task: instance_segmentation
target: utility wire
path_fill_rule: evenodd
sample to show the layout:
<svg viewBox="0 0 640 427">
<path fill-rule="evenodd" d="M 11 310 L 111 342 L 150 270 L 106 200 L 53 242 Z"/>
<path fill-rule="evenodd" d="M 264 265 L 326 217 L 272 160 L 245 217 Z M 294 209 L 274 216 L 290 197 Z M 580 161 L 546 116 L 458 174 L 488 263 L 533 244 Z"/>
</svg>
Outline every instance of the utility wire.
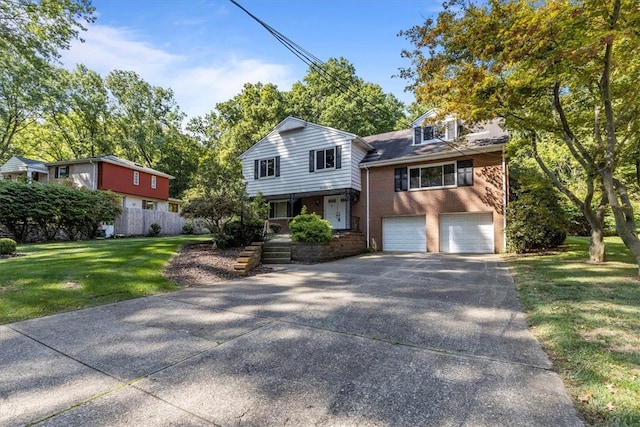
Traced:
<svg viewBox="0 0 640 427">
<path fill-rule="evenodd" d="M 362 100 L 371 107 L 381 113 L 386 113 L 383 109 L 376 104 L 371 102 L 356 91 L 352 85 L 345 82 L 339 77 L 327 71 L 326 67 L 326 63 L 275 29 L 250 12 L 235 0 L 229 0 L 263 27 L 292 53 L 320 75 L 327 82 L 337 84 L 342 91 Z M 410 125 L 410 122 L 405 122 Z M 400 119 L 404 121 L 407 119 Z"/>
<path fill-rule="evenodd" d="M 275 38 L 297 57 L 320 75 L 326 81 L 330 83 L 336 83 L 343 91 L 363 100 L 367 104 L 381 113 L 386 113 L 383 109 L 368 100 L 355 91 L 352 85 L 346 83 L 339 77 L 327 71 L 326 67 L 326 63 L 298 44 L 284 35 L 249 11 L 235 0 L 229 0 L 264 28 Z M 440 141 L 445 143 L 452 149 L 462 154 L 467 155 L 458 146 L 455 142 L 447 141 L 441 138 Z M 411 129 L 413 124 L 404 117 L 401 122 L 408 125 Z M 466 147 L 467 151 L 476 151 L 473 147 Z M 487 155 L 492 153 L 483 153 Z"/>
</svg>

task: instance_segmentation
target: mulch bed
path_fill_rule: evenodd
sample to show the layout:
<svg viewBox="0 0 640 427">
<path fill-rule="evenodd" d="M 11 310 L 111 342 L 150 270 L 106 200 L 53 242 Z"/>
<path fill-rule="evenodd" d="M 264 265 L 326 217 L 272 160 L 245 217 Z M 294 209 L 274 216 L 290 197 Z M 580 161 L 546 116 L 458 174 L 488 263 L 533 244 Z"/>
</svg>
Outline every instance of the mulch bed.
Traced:
<svg viewBox="0 0 640 427">
<path fill-rule="evenodd" d="M 197 244 L 186 245 L 181 252 L 172 258 L 164 273 L 166 278 L 186 287 L 203 286 L 240 277 L 235 271 L 233 267 L 240 252 L 244 249 L 241 248 L 217 249 L 210 243 L 195 243 Z M 267 273 L 274 270 L 263 266 L 259 266 L 248 274 L 250 276 Z"/>
</svg>

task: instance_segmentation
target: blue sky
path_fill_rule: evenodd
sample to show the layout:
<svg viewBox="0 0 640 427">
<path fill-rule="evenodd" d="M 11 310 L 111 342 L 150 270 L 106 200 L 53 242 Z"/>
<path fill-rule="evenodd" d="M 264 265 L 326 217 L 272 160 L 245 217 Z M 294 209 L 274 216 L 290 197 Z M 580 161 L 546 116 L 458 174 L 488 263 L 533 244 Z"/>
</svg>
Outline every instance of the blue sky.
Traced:
<svg viewBox="0 0 640 427">
<path fill-rule="evenodd" d="M 214 108 L 216 103 L 227 100 L 240 92 L 245 82 L 275 83 L 282 90 L 288 90 L 293 82 L 301 80 L 307 72 L 307 65 L 291 53 L 262 27 L 228 0 L 93 0 L 98 19 L 82 35 L 85 43 L 74 43 L 71 49 L 63 54 L 63 63 L 70 69 L 80 62 L 104 76 L 113 69 L 133 70 L 151 84 L 173 89 L 176 99 L 182 110 L 190 116 L 202 115 Z M 405 39 L 397 36 L 398 32 L 423 23 L 425 18 L 434 16 L 440 9 L 441 0 L 237 0 L 249 11 L 323 61 L 331 57 L 344 57 L 356 66 L 356 73 L 365 80 L 379 84 L 385 92 L 391 92 L 408 105 L 413 99 L 413 95 L 403 90 L 407 82 L 399 78 L 392 78 L 399 68 L 408 66 L 410 62 L 400 57 L 402 49 L 411 47 Z"/>
</svg>

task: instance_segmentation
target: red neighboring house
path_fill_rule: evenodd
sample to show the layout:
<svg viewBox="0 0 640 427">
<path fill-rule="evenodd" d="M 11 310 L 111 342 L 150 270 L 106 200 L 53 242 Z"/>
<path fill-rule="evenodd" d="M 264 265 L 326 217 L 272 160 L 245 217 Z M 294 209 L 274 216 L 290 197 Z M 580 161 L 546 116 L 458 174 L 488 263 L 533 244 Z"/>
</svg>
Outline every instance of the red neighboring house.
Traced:
<svg viewBox="0 0 640 427">
<path fill-rule="evenodd" d="M 179 216 L 179 200 L 169 198 L 169 184 L 173 176 L 112 155 L 108 155 L 47 163 L 15 156 L 0 167 L 0 179 L 15 179 L 24 175 L 29 181 L 46 182 L 61 182 L 69 179 L 74 185 L 92 190 L 109 190 L 121 196 L 123 213 L 114 224 L 104 226 L 106 235 L 141 235 L 147 233 L 151 224 L 156 223 L 160 225 L 162 234 L 180 234 L 185 220 Z"/>
<path fill-rule="evenodd" d="M 64 179 L 72 180 L 75 184 L 90 189 L 109 190 L 121 195 L 124 208 L 135 208 L 147 210 L 168 211 L 177 212 L 177 201 L 169 199 L 169 181 L 175 177 L 164 173 L 112 155 L 53 162 L 45 164 L 49 169 L 49 181 L 54 182 Z"/>
</svg>

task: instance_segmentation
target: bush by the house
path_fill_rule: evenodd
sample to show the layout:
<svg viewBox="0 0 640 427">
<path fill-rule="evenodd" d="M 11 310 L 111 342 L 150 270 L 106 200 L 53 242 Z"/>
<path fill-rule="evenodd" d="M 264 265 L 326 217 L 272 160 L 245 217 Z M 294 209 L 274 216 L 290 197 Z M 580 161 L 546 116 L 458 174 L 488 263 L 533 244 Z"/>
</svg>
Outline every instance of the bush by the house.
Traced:
<svg viewBox="0 0 640 427">
<path fill-rule="evenodd" d="M 556 248 L 562 244 L 566 237 L 566 222 L 562 212 L 547 204 L 545 200 L 536 199 L 532 197 L 524 197 L 510 203 L 507 210 L 507 226 L 506 231 L 508 242 L 508 250 L 512 252 L 521 253 L 546 249 Z"/>
<path fill-rule="evenodd" d="M 30 239 L 45 240 L 52 240 L 65 237 L 70 239 L 89 238 L 95 237 L 102 222 L 111 224 L 122 211 L 121 203 L 115 194 L 107 191 L 93 191 L 55 184 L 32 184 L 16 181 L 0 181 L 0 223 L 15 237 L 18 242 L 24 242 Z"/>
<path fill-rule="evenodd" d="M 150 226 L 148 234 L 151 237 L 155 237 L 159 235 L 161 230 L 161 226 L 160 225 L 156 223 L 152 223 Z"/>
<path fill-rule="evenodd" d="M 12 254 L 16 252 L 17 245 L 15 241 L 13 239 L 7 238 L 0 238 L 0 255 L 8 255 Z"/>
<path fill-rule="evenodd" d="M 263 222 L 255 219 L 245 220 L 235 219 L 224 224 L 222 232 L 214 235 L 214 241 L 219 248 L 238 247 L 249 245 L 253 242 L 262 240 Z"/>
<path fill-rule="evenodd" d="M 302 213 L 292 219 L 289 226 L 291 234 L 291 241 L 305 243 L 322 243 L 330 241 L 333 237 L 332 232 L 332 228 L 329 221 L 323 219 L 315 213 L 307 214 L 306 211 L 306 207 L 303 207 Z"/>
</svg>

